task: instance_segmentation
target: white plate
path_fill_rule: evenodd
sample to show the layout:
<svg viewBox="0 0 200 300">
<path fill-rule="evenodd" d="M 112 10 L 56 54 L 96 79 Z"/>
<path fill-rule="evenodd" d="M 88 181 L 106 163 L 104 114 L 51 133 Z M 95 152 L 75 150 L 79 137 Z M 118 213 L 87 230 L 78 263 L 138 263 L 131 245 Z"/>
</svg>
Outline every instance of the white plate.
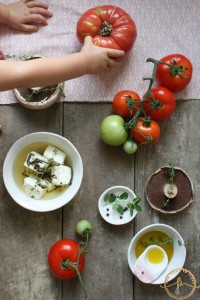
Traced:
<svg viewBox="0 0 200 300">
<path fill-rule="evenodd" d="M 134 209 L 132 217 L 130 214 L 130 210 L 129 209 L 125 211 L 123 215 L 120 215 L 117 211 L 113 209 L 112 204 L 106 204 L 104 200 L 106 194 L 113 194 L 117 196 L 121 195 L 122 193 L 127 192 L 128 194 L 128 199 L 126 200 L 131 200 L 137 197 L 136 196 L 135 194 L 132 190 L 127 187 L 123 186 L 113 186 L 104 191 L 102 195 L 100 196 L 98 204 L 99 211 L 103 219 L 109 223 L 115 225 L 122 225 L 127 223 L 131 221 L 136 217 L 137 211 Z"/>
</svg>

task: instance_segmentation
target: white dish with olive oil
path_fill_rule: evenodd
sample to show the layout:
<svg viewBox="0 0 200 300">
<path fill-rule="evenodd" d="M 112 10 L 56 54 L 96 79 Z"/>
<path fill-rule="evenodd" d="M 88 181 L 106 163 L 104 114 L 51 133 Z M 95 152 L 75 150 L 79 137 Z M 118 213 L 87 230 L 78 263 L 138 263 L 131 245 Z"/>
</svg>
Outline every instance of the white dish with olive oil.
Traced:
<svg viewBox="0 0 200 300">
<path fill-rule="evenodd" d="M 6 156 L 3 167 L 3 175 L 4 183 L 11 197 L 20 205 L 30 210 L 37 211 L 50 211 L 61 207 L 69 202 L 77 193 L 81 185 L 83 174 L 83 167 L 82 160 L 78 151 L 70 141 L 63 137 L 53 133 L 47 132 L 37 132 L 35 133 L 29 134 L 21 138 L 13 144 Z M 28 197 L 23 188 L 24 180 L 24 176 L 23 174 L 25 170 L 24 162 L 26 161 L 28 153 L 34 151 L 41 154 L 46 150 L 50 144 L 62 151 L 66 156 L 64 163 L 73 170 L 73 179 L 70 185 L 66 186 L 61 186 L 45 194 L 42 199 L 38 200 Z M 56 161 L 55 163 L 56 167 L 58 164 Z M 49 152 L 47 152 L 48 157 Z"/>
<path fill-rule="evenodd" d="M 164 284 L 167 274 L 171 271 L 177 268 L 182 268 L 184 265 L 186 257 L 186 249 L 184 241 L 180 234 L 172 227 L 165 224 L 161 224 L 153 224 L 145 227 L 138 232 L 133 238 L 130 243 L 128 250 L 128 263 L 131 270 L 135 276 L 135 271 L 134 267 L 137 260 L 142 254 L 148 246 L 153 245 L 157 245 L 163 248 L 166 253 L 168 257 L 168 262 L 167 266 L 163 272 L 162 272 L 158 278 L 151 282 L 151 284 Z M 172 279 L 178 275 L 177 272 L 170 278 Z"/>
</svg>

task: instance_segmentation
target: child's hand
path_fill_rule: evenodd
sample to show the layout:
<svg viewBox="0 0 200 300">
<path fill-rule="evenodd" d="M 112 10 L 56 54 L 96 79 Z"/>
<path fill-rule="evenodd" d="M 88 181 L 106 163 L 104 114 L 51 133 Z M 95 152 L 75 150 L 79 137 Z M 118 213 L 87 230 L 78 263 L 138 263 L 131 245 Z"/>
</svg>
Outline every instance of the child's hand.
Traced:
<svg viewBox="0 0 200 300">
<path fill-rule="evenodd" d="M 48 4 L 43 3 L 38 0 L 22 0 L 20 1 L 15 3 L 7 4 L 9 12 L 6 24 L 11 27 L 15 29 L 21 30 L 27 32 L 33 32 L 37 31 L 38 27 L 38 25 L 47 25 L 47 18 L 51 17 L 52 13 L 48 11 Z"/>
<path fill-rule="evenodd" d="M 88 61 L 88 68 L 87 73 L 93 74 L 98 73 L 100 73 L 110 69 L 110 68 L 115 67 L 117 66 L 119 62 L 117 62 L 116 58 L 120 58 L 126 53 L 124 52 L 125 51 L 106 48 L 99 47 L 94 45 L 90 36 L 86 36 L 85 39 L 84 44 L 81 50 L 81 53 L 85 55 L 85 57 Z"/>
</svg>

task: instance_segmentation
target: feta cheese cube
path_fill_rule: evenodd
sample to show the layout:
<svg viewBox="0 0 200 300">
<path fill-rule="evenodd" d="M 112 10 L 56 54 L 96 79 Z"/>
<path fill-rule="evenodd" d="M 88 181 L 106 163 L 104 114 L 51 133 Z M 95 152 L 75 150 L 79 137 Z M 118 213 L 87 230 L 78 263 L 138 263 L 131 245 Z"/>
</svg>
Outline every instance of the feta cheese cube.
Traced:
<svg viewBox="0 0 200 300">
<path fill-rule="evenodd" d="M 45 150 L 43 154 L 44 157 L 47 158 L 52 165 L 60 165 L 64 164 L 66 158 L 66 154 L 62 151 L 54 146 L 50 145 L 48 145 L 48 146 Z"/>
<path fill-rule="evenodd" d="M 40 154 L 34 151 L 30 151 L 32 152 L 28 153 L 26 160 L 24 163 L 24 166 L 37 174 L 41 174 L 47 171 L 49 164 L 48 159 L 44 157 Z"/>
<path fill-rule="evenodd" d="M 72 171 L 70 167 L 68 166 L 61 165 L 59 166 L 53 166 L 51 170 L 51 173 L 52 183 L 57 186 L 62 186 L 70 184 L 70 183 L 72 176 Z"/>
<path fill-rule="evenodd" d="M 24 179 L 24 183 L 23 187 L 25 192 L 27 196 L 38 200 L 44 197 L 47 191 L 46 185 L 45 184 L 45 180 L 40 178 L 33 175 L 28 176 L 30 177 L 25 177 Z"/>
</svg>

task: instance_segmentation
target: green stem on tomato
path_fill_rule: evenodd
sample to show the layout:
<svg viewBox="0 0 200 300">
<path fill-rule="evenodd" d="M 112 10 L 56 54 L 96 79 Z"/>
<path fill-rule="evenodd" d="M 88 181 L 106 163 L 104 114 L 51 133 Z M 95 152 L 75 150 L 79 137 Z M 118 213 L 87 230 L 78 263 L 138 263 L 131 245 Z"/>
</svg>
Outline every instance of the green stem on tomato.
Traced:
<svg viewBox="0 0 200 300">
<path fill-rule="evenodd" d="M 87 300 L 89 299 L 87 293 L 84 283 L 82 279 L 81 274 L 78 268 L 81 256 L 81 254 L 85 253 L 88 245 L 89 238 L 90 232 L 86 231 L 85 237 L 85 241 L 81 241 L 78 246 L 78 254 L 77 261 L 75 262 L 73 262 L 68 259 L 63 260 L 62 263 L 62 267 L 68 268 L 73 268 L 75 270 L 82 288 L 82 289 L 84 293 L 85 299 Z"/>
<path fill-rule="evenodd" d="M 79 261 L 80 259 L 80 255 L 79 258 L 78 257 L 77 262 L 72 262 L 69 260 L 68 259 L 64 260 L 63 259 L 62 266 L 62 267 L 69 268 L 73 268 L 76 272 L 77 275 L 83 291 L 85 296 L 85 299 L 88 300 L 88 297 L 85 286 L 82 279 L 80 272 L 78 268 Z"/>
<path fill-rule="evenodd" d="M 126 129 L 130 128 L 134 128 L 136 124 L 137 120 L 137 118 L 143 115 L 144 116 L 146 116 L 146 114 L 143 108 L 143 105 L 148 97 L 154 98 L 153 97 L 151 91 L 153 83 L 155 79 L 157 67 L 159 63 L 159 61 L 152 58 L 148 58 L 146 62 L 151 62 L 154 64 L 153 73 L 152 71 L 152 76 L 147 78 L 147 77 L 142 79 L 144 80 L 148 80 L 150 81 L 149 84 L 147 92 L 146 92 L 141 101 L 141 105 L 140 106 L 137 110 L 135 114 L 130 120 L 129 122 L 125 123 L 125 127 Z M 147 141 L 148 143 L 148 140 Z"/>
</svg>

